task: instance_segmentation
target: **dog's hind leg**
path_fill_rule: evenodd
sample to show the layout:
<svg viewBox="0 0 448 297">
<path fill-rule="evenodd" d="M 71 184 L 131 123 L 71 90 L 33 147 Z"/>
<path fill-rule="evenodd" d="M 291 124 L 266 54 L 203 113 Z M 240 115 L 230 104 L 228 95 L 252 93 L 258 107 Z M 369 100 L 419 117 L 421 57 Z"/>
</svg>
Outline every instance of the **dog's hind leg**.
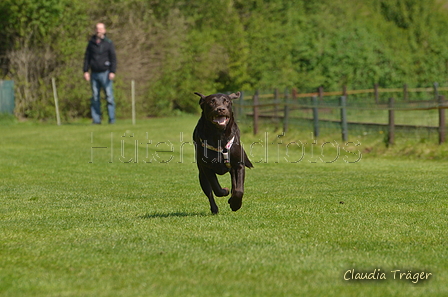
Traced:
<svg viewBox="0 0 448 297">
<path fill-rule="evenodd" d="M 212 189 L 212 188 L 207 178 L 204 173 L 200 171 L 199 176 L 200 184 L 203 191 L 206 196 L 208 197 L 210 205 L 211 212 L 216 215 L 219 211 L 218 207 L 213 196 Z"/>
</svg>

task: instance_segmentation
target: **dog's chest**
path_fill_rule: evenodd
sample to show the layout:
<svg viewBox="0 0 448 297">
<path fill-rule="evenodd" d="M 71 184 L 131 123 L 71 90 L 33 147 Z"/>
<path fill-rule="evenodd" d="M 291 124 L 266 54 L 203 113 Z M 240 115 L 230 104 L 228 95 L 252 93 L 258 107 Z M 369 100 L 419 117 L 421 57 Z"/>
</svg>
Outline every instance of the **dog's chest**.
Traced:
<svg viewBox="0 0 448 297">
<path fill-rule="evenodd" d="M 235 140 L 235 136 L 234 136 L 227 141 L 220 140 L 218 141 L 212 141 L 211 143 L 206 139 L 199 138 L 201 153 L 200 151 L 198 155 L 203 157 L 204 162 L 212 164 L 224 164 L 228 168 L 230 168 L 230 151 L 233 145 Z"/>
<path fill-rule="evenodd" d="M 197 162 L 203 166 L 207 167 L 211 169 L 217 174 L 222 175 L 230 171 L 230 166 L 225 165 L 230 163 L 225 163 L 224 157 L 222 153 L 207 149 L 208 148 L 201 147 L 197 147 L 202 151 L 198 151 L 197 158 Z"/>
</svg>

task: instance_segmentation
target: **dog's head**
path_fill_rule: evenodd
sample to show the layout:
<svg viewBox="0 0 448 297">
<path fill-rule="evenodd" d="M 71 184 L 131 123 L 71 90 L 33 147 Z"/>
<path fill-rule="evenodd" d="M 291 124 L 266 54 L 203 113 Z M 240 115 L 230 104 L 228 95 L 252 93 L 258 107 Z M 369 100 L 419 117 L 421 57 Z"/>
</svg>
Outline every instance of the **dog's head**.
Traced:
<svg viewBox="0 0 448 297">
<path fill-rule="evenodd" d="M 206 119 L 212 123 L 217 127 L 224 130 L 233 120 L 232 100 L 240 97 L 240 92 L 229 94 L 231 95 L 221 94 L 214 94 L 206 96 L 196 92 L 194 93 L 202 98 L 198 101 L 203 111 L 203 114 Z"/>
</svg>

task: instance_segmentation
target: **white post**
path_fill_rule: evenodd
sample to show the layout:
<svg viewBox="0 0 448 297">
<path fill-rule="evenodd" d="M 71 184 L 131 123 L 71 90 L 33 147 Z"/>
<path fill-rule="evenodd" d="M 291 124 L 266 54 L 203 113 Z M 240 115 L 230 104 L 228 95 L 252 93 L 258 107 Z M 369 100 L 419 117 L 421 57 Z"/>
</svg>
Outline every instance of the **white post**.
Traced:
<svg viewBox="0 0 448 297">
<path fill-rule="evenodd" d="M 56 113 L 57 125 L 61 125 L 60 115 L 59 113 L 58 98 L 57 94 L 55 78 L 53 76 L 52 81 L 53 92 L 54 96 L 55 106 Z"/>
<path fill-rule="evenodd" d="M 136 122 L 135 115 L 135 82 L 133 79 L 131 82 L 131 92 L 132 108 L 132 123 L 134 126 Z"/>
</svg>

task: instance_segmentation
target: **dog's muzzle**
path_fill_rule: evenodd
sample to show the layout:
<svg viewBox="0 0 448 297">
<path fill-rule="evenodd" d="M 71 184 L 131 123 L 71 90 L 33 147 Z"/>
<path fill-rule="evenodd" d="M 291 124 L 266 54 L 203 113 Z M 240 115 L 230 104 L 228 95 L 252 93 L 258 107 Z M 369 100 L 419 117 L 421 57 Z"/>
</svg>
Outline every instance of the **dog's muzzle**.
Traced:
<svg viewBox="0 0 448 297">
<path fill-rule="evenodd" d="M 221 127 L 225 127 L 228 123 L 230 118 L 226 116 L 220 115 L 216 116 L 215 116 L 212 121 L 217 125 Z"/>
</svg>

